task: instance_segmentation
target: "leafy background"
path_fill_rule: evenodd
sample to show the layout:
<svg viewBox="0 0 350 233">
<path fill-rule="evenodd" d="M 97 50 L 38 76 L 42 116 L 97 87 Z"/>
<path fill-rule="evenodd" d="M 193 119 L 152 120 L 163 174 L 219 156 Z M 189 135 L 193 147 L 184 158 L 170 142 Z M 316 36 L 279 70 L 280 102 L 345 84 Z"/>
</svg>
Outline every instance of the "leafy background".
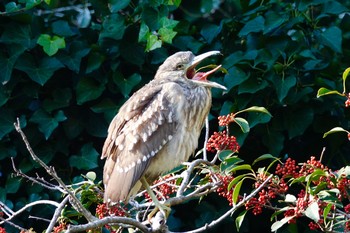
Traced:
<svg viewBox="0 0 350 233">
<path fill-rule="evenodd" d="M 283 158 L 292 157 L 303 163 L 310 155 L 319 156 L 323 147 L 327 147 L 323 159 L 334 170 L 349 163 L 350 148 L 345 136 L 337 133 L 323 139 L 323 133 L 338 125 L 349 130 L 349 110 L 343 108 L 345 98 L 334 96 L 315 98 L 319 87 L 342 90 L 341 73 L 349 66 L 350 40 L 350 1 L 316 0 L 283 1 L 237 0 L 203 0 L 199 1 L 179 0 L 147 0 L 143 1 L 119 0 L 62 1 L 54 0 L 1 1 L 0 9 L 0 200 L 16 210 L 33 199 L 60 198 L 55 193 L 14 177 L 10 159 L 12 156 L 18 168 L 30 175 L 45 174 L 30 158 L 18 134 L 14 132 L 13 122 L 18 118 L 35 152 L 49 165 L 54 165 L 60 176 L 68 183 L 79 181 L 87 171 L 95 170 L 100 180 L 103 163 L 99 158 L 109 122 L 120 107 L 133 92 L 149 81 L 165 58 L 177 51 L 190 50 L 196 54 L 211 50 L 220 50 L 224 56 L 208 62 L 221 63 L 228 71 L 227 75 L 218 73 L 212 79 L 225 85 L 229 89 L 226 94 L 213 90 L 213 106 L 210 117 L 212 131 L 217 129 L 217 116 L 241 110 L 254 105 L 266 107 L 274 117 L 269 121 L 263 114 L 251 113 L 246 116 L 252 128 L 248 135 L 243 133 L 234 125 L 232 130 L 242 146 L 239 156 L 248 162 L 267 152 Z M 228 207 L 226 201 L 214 195 L 210 195 L 199 204 L 196 200 L 175 209 L 169 220 L 172 231 L 188 230 L 200 226 L 223 213 Z M 270 220 L 268 214 L 257 217 L 248 215 L 240 232 L 270 232 Z M 29 218 L 27 213 L 15 221 L 26 227 L 35 226 L 38 231 L 45 226 L 41 221 Z M 304 224 L 291 224 L 280 232 L 306 232 Z M 219 227 L 222 232 L 235 232 L 234 221 L 230 219 Z M 49 207 L 34 208 L 30 214 L 44 216 L 53 212 Z M 7 225 L 8 231 L 15 231 Z"/>
</svg>

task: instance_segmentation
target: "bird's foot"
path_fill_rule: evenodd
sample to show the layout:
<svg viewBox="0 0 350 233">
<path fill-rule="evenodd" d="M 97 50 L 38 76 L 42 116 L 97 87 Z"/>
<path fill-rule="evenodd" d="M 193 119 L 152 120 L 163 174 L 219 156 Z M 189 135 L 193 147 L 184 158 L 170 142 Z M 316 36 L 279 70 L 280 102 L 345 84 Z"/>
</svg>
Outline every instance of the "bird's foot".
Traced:
<svg viewBox="0 0 350 233">
<path fill-rule="evenodd" d="M 167 203 L 161 204 L 163 203 L 158 202 L 155 207 L 152 211 L 147 217 L 149 222 L 153 221 L 151 220 L 155 214 L 159 211 L 161 212 L 165 220 L 166 222 L 166 220 L 170 214 L 171 211 L 170 204 L 165 204 Z"/>
</svg>

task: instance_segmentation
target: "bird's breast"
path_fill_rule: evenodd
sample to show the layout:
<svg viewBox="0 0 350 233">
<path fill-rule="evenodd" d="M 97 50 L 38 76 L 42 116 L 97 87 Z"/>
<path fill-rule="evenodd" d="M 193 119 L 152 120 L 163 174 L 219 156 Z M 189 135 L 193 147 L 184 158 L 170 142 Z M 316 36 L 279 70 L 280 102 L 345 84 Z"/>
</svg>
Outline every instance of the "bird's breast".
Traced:
<svg viewBox="0 0 350 233">
<path fill-rule="evenodd" d="M 172 138 L 163 148 L 155 158 L 151 161 L 150 166 L 146 173 L 146 177 L 156 177 L 167 171 L 171 170 L 185 161 L 187 161 L 194 152 L 198 146 L 198 140 L 206 118 L 209 112 L 211 105 L 211 94 L 210 89 L 203 87 L 199 87 L 189 91 L 188 90 L 184 96 L 174 96 L 175 104 L 177 106 L 176 113 L 179 123 L 176 132 Z"/>
</svg>

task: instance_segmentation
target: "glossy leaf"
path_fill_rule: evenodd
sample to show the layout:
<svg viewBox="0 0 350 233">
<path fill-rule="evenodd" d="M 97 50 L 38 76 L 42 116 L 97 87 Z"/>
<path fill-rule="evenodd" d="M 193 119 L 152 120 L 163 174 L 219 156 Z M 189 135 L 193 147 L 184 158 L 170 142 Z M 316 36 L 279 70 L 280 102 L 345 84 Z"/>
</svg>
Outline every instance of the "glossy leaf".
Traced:
<svg viewBox="0 0 350 233">
<path fill-rule="evenodd" d="M 237 117 L 234 118 L 235 123 L 237 123 L 241 129 L 243 133 L 248 133 L 250 131 L 250 127 L 248 122 L 243 118 Z"/>
</svg>

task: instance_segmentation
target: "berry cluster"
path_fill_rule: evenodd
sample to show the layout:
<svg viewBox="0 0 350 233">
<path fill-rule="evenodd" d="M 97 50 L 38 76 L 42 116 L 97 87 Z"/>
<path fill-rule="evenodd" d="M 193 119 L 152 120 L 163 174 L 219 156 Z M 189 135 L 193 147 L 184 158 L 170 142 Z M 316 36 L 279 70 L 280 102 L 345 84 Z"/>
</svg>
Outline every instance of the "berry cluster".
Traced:
<svg viewBox="0 0 350 233">
<path fill-rule="evenodd" d="M 96 215 L 101 219 L 107 216 L 126 216 L 127 212 L 127 210 L 120 206 L 122 205 L 118 204 L 111 206 L 108 208 L 106 204 L 107 203 L 101 203 L 103 204 L 98 204 L 96 208 Z"/>
<path fill-rule="evenodd" d="M 234 122 L 234 115 L 235 117 L 234 113 L 231 113 L 225 116 L 219 116 L 218 118 L 219 122 L 219 126 L 227 126 L 231 123 Z"/>
<path fill-rule="evenodd" d="M 0 227 L 0 233 L 6 233 L 6 232 L 5 228 Z"/>
<path fill-rule="evenodd" d="M 61 223 L 57 226 L 53 228 L 53 233 L 55 233 L 64 232 L 67 228 L 66 223 L 62 222 L 59 222 Z"/>
<path fill-rule="evenodd" d="M 239 150 L 239 146 L 234 136 L 230 136 L 226 134 L 226 131 L 222 131 L 224 132 L 214 132 L 214 133 L 209 139 L 207 143 L 206 149 L 211 152 L 219 151 L 228 149 L 234 152 L 236 152 Z"/>
<path fill-rule="evenodd" d="M 345 107 L 349 107 L 350 105 L 350 93 L 348 93 L 347 95 L 346 93 L 347 100 L 345 102 Z"/>
<path fill-rule="evenodd" d="M 279 164 L 276 167 L 275 175 L 281 175 L 283 179 L 287 177 L 291 177 L 295 178 L 299 177 L 299 171 L 298 173 L 299 166 L 296 165 L 296 161 L 290 158 L 289 157 L 283 165 Z"/>
<path fill-rule="evenodd" d="M 328 171 L 329 169 L 320 162 L 322 161 L 316 160 L 317 159 L 313 156 L 311 156 L 309 160 L 306 161 L 308 162 L 303 163 L 302 167 L 301 167 L 299 172 L 301 177 L 312 173 L 317 169 L 322 169 L 320 170 Z"/>
<path fill-rule="evenodd" d="M 176 192 L 176 184 L 175 186 L 176 180 L 174 179 L 171 180 L 163 183 L 159 185 L 154 189 L 156 193 L 158 200 L 162 200 L 163 198 L 167 199 L 170 198 L 170 195 Z M 171 173 L 157 180 L 153 183 L 155 185 L 168 179 L 172 177 Z M 148 193 L 146 191 L 144 195 L 145 197 L 145 198 L 151 201 L 151 199 Z"/>
<path fill-rule="evenodd" d="M 233 204 L 232 196 L 233 192 L 231 188 L 231 190 L 228 190 L 228 186 L 233 179 L 233 176 L 229 175 L 224 175 L 217 173 L 211 175 L 215 176 L 218 180 L 219 178 L 221 185 L 217 188 L 216 192 L 219 193 L 217 194 L 227 199 L 229 203 L 230 206 L 234 205 Z"/>
</svg>

